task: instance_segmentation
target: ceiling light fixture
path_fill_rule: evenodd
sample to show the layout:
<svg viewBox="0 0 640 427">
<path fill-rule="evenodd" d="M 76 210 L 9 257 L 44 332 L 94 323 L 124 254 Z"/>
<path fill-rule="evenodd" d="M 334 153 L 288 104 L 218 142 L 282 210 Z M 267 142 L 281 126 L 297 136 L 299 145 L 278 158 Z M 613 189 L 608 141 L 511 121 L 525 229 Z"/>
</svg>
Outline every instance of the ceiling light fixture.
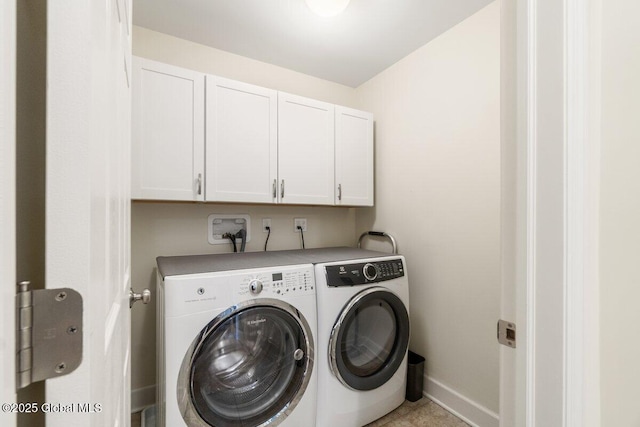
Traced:
<svg viewBox="0 0 640 427">
<path fill-rule="evenodd" d="M 350 1 L 351 0 L 305 0 L 308 7 L 316 14 L 323 17 L 329 17 L 337 15 L 346 9 Z"/>
</svg>

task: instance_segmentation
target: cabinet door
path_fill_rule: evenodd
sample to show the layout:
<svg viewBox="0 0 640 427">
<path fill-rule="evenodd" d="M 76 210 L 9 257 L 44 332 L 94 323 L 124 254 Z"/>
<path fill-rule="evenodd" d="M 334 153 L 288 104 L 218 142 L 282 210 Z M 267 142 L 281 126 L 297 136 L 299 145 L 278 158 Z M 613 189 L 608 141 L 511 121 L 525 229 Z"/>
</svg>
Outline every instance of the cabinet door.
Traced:
<svg viewBox="0 0 640 427">
<path fill-rule="evenodd" d="M 336 137 L 335 141 L 336 187 L 335 205 L 364 206 L 373 206 L 374 193 L 373 188 L 374 181 L 373 174 L 373 114 L 344 107 L 336 106 L 335 115 Z"/>
<path fill-rule="evenodd" d="M 281 203 L 334 205 L 334 105 L 280 92 L 278 96 L 278 167 L 279 185 L 278 198 Z"/>
<path fill-rule="evenodd" d="M 204 74 L 140 58 L 134 58 L 133 90 L 132 141 L 132 199 L 143 199 L 200 201 L 204 199 Z"/>
<path fill-rule="evenodd" d="M 207 75 L 206 84 L 206 201 L 222 201 L 272 203 L 276 203 L 275 192 L 277 173 L 277 91 L 235 81 Z"/>
</svg>

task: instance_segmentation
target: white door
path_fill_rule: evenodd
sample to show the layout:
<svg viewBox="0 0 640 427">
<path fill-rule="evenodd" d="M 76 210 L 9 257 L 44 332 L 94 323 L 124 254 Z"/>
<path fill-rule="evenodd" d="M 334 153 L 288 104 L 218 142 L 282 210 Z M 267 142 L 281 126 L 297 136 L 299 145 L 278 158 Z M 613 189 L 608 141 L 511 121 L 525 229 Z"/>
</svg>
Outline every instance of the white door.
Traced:
<svg viewBox="0 0 640 427">
<path fill-rule="evenodd" d="M 0 4 L 0 68 L 0 235 L 0 351 L 0 403 L 5 404 L 16 403 L 15 386 L 15 348 L 13 340 L 15 336 L 15 320 L 16 246 L 16 228 L 15 213 L 16 207 L 15 192 L 15 151 L 16 147 L 15 132 L 15 97 L 16 83 L 15 78 L 16 56 L 16 0 L 3 0 Z M 5 410 L 4 405 L 0 415 L 1 426 L 13 427 L 16 423 L 16 414 Z"/>
<path fill-rule="evenodd" d="M 132 195 L 133 199 L 143 199 L 197 201 L 204 201 L 204 140 L 205 136 L 204 111 L 204 74 L 146 59 L 134 57 L 133 64 L 133 92 Z"/>
<path fill-rule="evenodd" d="M 351 206 L 373 206 L 374 200 L 374 188 L 373 117 L 371 113 L 356 110 L 344 107 L 335 106 L 335 179 L 336 191 L 335 204 Z"/>
<path fill-rule="evenodd" d="M 94 412 L 62 412 L 46 414 L 47 427 L 94 426 L 124 426 L 130 423 L 130 315 L 128 303 L 130 264 L 130 140 L 131 0 L 103 1 L 49 0 L 47 6 L 47 84 L 46 223 L 46 288 L 71 287 L 83 296 L 83 356 L 81 365 L 72 373 L 46 382 L 46 401 L 54 403 L 89 403 Z"/>
<path fill-rule="evenodd" d="M 280 203 L 311 204 L 334 205 L 334 105 L 323 102 L 279 92 L 278 97 L 278 166 L 279 186 L 278 195 Z"/>
<path fill-rule="evenodd" d="M 214 76 L 206 75 L 206 201 L 223 201 L 269 203 L 276 203 L 277 155 L 277 91 Z"/>
</svg>

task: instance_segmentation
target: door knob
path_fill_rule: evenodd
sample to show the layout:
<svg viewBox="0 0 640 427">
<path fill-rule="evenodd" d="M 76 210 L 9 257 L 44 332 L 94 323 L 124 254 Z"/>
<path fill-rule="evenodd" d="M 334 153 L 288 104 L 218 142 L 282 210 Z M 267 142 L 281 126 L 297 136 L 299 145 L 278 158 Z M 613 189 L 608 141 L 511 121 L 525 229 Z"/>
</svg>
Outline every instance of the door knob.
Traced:
<svg viewBox="0 0 640 427">
<path fill-rule="evenodd" d="M 134 293 L 133 289 L 131 288 L 130 287 L 129 302 L 130 308 L 132 307 L 134 303 L 138 301 L 142 301 L 144 305 L 145 304 L 148 304 L 151 300 L 151 291 L 148 289 L 143 289 L 142 293 Z"/>
</svg>

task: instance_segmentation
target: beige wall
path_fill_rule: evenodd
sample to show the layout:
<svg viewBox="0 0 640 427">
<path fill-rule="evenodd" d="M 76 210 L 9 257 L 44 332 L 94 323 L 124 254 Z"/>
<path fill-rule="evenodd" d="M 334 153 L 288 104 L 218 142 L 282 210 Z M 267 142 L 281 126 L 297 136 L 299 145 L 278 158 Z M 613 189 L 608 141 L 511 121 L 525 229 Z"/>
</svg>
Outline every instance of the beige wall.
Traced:
<svg viewBox="0 0 640 427">
<path fill-rule="evenodd" d="M 425 371 L 429 377 L 491 411 L 498 413 L 499 385 L 499 364 L 495 330 L 500 311 L 500 123 L 500 12 L 499 3 L 495 2 L 408 56 L 357 89 L 360 109 L 372 111 L 376 120 L 376 207 L 368 210 L 356 210 L 356 228 L 358 232 L 370 229 L 385 231 L 398 238 L 400 252 L 406 255 L 410 281 L 412 333 L 410 348 L 426 357 Z"/>
<path fill-rule="evenodd" d="M 250 213 L 253 224 L 252 241 L 246 250 L 261 250 L 266 236 L 260 232 L 261 218 L 272 217 L 274 230 L 269 242 L 269 249 L 299 248 L 299 235 L 292 233 L 292 217 L 305 215 L 309 220 L 309 232 L 304 234 L 307 246 L 353 245 L 359 232 L 376 228 L 391 233 L 398 239 L 401 253 L 407 255 L 411 285 L 412 349 L 427 357 L 426 370 L 431 377 L 490 411 L 498 412 L 498 352 L 495 340 L 495 326 L 499 311 L 499 6 L 494 3 L 355 90 L 347 87 L 134 26 L 134 55 L 373 112 L 376 120 L 376 207 L 357 209 L 312 207 L 134 202 L 132 210 L 132 277 L 135 288 L 154 287 L 155 256 L 230 251 L 228 246 L 211 246 L 206 241 L 206 217 L 211 213 Z M 154 307 L 136 307 L 133 312 L 132 389 L 138 389 L 155 384 L 155 326 Z M 382 243 L 376 248 L 388 250 Z"/>
<path fill-rule="evenodd" d="M 36 0 L 27 2 L 17 2 L 17 15 L 16 124 L 16 177 L 17 191 L 16 195 L 17 281 L 28 280 L 32 282 L 32 289 L 45 289 L 45 214 L 46 100 L 46 79 L 47 15 L 46 0 Z M 44 383 L 35 383 L 17 392 L 18 402 L 45 402 Z M 18 413 L 18 424 L 23 427 L 44 425 L 44 415 L 40 412 L 34 414 Z"/>
<path fill-rule="evenodd" d="M 640 4 L 637 0 L 602 0 L 602 118 L 600 224 L 601 366 L 601 396 L 602 426 L 640 426 L 640 407 L 638 403 L 638 387 L 640 381 L 640 265 L 640 30 L 638 23 Z"/>
<path fill-rule="evenodd" d="M 321 79 L 273 65 L 244 57 L 181 39 L 140 27 L 133 26 L 133 54 L 142 57 L 190 69 L 265 87 L 340 105 L 354 107 L 355 101 L 355 92 L 353 88 Z"/>
<path fill-rule="evenodd" d="M 293 232 L 293 217 L 304 217 L 308 219 L 308 230 L 305 234 L 306 247 L 351 246 L 355 245 L 355 209 L 328 207 L 175 203 L 132 202 L 132 282 L 134 289 L 155 288 L 155 257 L 162 255 L 173 255 L 230 252 L 231 245 L 209 245 L 207 241 L 207 216 L 212 213 L 249 214 L 252 222 L 251 241 L 247 246 L 246 251 L 258 251 L 263 249 L 266 236 L 261 230 L 262 218 L 272 218 L 272 232 L 269 242 L 269 250 L 300 248 L 300 235 Z M 351 107 L 355 105 L 355 89 L 218 50 L 138 27 L 134 27 L 133 54 L 142 57 L 292 93 Z M 133 391 L 155 385 L 155 304 L 145 307 L 138 305 L 132 310 L 132 387 Z M 134 395 L 134 406 L 137 399 L 154 398 L 149 395 Z"/>
</svg>

